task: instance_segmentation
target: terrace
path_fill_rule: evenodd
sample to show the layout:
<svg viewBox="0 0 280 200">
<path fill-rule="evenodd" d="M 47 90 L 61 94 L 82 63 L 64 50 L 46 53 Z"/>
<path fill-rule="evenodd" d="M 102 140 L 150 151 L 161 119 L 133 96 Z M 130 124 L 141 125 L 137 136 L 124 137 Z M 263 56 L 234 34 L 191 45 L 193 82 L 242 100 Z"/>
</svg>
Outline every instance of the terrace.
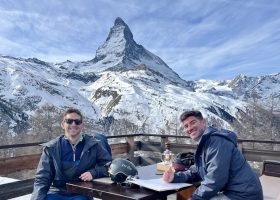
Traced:
<svg viewBox="0 0 280 200">
<path fill-rule="evenodd" d="M 113 158 L 119 157 L 128 158 L 137 166 L 143 166 L 156 163 L 160 161 L 161 154 L 165 149 L 165 145 L 168 141 L 170 144 L 170 149 L 173 153 L 184 152 L 194 152 L 196 147 L 187 136 L 162 135 L 146 134 L 132 134 L 134 135 L 129 135 L 107 136 L 112 150 Z M 8 199 L 32 193 L 32 190 L 35 170 L 39 161 L 42 147 L 39 145 L 45 142 L 38 142 L 34 143 L 7 145 L 0 146 L 0 151 L 5 151 L 15 149 L 25 149 L 29 148 L 34 154 L 29 154 L 18 155 L 11 157 L 0 158 L 0 176 L 5 177 L 19 177 L 20 181 L 0 185 L 0 193 L 1 199 Z M 268 160 L 280 161 L 280 141 L 248 140 L 239 140 L 238 143 L 239 148 L 247 159 L 249 161 L 254 164 L 255 171 L 260 175 L 263 169 L 261 168 L 263 161 Z M 268 146 L 270 150 L 266 150 L 269 149 L 263 147 Z"/>
</svg>

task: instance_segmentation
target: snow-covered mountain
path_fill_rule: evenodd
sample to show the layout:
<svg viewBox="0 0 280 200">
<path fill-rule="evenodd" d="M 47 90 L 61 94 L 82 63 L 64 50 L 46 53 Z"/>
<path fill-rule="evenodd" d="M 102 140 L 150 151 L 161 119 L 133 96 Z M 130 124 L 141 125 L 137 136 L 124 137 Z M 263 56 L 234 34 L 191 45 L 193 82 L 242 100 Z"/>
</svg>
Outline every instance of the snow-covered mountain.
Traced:
<svg viewBox="0 0 280 200">
<path fill-rule="evenodd" d="M 36 59 L 23 59 L 1 56 L 0 59 L 0 106 L 1 122 L 10 126 L 9 132 L 19 132 L 28 126 L 28 119 L 30 115 L 32 115 L 35 110 L 46 104 L 54 105 L 56 107 L 61 108 L 69 106 L 75 106 L 87 112 L 87 115 L 91 115 L 91 117 L 96 119 L 97 115 L 95 106 L 89 102 L 87 98 L 80 94 L 78 90 L 84 83 L 80 80 L 76 80 L 74 76 L 68 76 L 72 73 L 61 73 L 49 63 L 43 62 Z M 66 77 L 72 77 L 71 81 Z"/>
<path fill-rule="evenodd" d="M 262 76 L 254 77 L 250 77 L 243 75 L 238 75 L 235 79 L 226 81 L 219 81 L 203 80 L 195 81 L 194 87 L 195 91 L 215 94 L 221 96 L 227 96 L 235 99 L 239 99 L 246 102 L 251 102 L 254 100 L 261 104 L 267 108 L 271 108 L 271 106 L 275 107 L 275 110 L 279 111 L 280 107 L 280 73 L 275 73 L 277 74 L 273 74 Z"/>
<path fill-rule="evenodd" d="M 208 80 L 188 81 L 182 79 L 161 59 L 136 43 L 129 28 L 122 19 L 117 18 L 105 42 L 97 49 L 95 57 L 91 61 L 77 62 L 49 63 L 41 61 L 35 58 L 31 59 L 24 59 L 5 56 L 0 56 L 0 125 L 8 124 L 10 132 L 18 132 L 28 126 L 28 119 L 39 108 L 46 104 L 53 105 L 59 109 L 70 106 L 80 108 L 85 116 L 97 122 L 105 121 L 108 128 L 115 134 L 121 134 L 141 132 L 148 133 L 158 133 L 175 134 L 179 128 L 178 116 L 184 109 L 200 109 L 214 123 L 220 123 L 227 128 L 231 128 L 230 123 L 235 120 L 237 111 L 245 109 L 253 87 L 260 101 L 265 101 L 271 95 L 279 95 L 280 78 L 279 74 L 260 77 L 251 77 L 239 76 L 231 81 L 212 81 Z M 111 128 L 118 125 L 124 129 Z"/>
<path fill-rule="evenodd" d="M 147 50 L 142 46 L 137 44 L 133 39 L 133 35 L 128 26 L 121 18 L 117 18 L 104 44 L 99 47 L 96 52 L 96 56 L 91 60 L 86 62 L 79 63 L 79 65 L 76 65 L 71 69 L 75 71 L 91 72 L 98 73 L 106 71 L 119 71 L 136 68 L 135 66 L 142 64 L 149 68 L 159 75 L 175 84 L 187 86 L 187 82 L 183 80 L 161 59 L 157 56 Z"/>
</svg>

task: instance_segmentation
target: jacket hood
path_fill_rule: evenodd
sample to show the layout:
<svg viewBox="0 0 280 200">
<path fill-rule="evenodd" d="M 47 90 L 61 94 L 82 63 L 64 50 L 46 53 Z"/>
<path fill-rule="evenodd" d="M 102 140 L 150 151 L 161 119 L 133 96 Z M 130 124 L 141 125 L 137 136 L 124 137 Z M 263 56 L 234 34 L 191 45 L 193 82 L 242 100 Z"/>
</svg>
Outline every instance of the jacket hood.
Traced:
<svg viewBox="0 0 280 200">
<path fill-rule="evenodd" d="M 204 141 L 205 141 L 211 136 L 220 136 L 225 138 L 230 141 L 236 146 L 237 146 L 237 137 L 235 133 L 231 131 L 224 129 L 216 128 L 209 126 L 204 132 L 202 136 L 201 141 L 200 143 L 204 143 Z"/>
</svg>

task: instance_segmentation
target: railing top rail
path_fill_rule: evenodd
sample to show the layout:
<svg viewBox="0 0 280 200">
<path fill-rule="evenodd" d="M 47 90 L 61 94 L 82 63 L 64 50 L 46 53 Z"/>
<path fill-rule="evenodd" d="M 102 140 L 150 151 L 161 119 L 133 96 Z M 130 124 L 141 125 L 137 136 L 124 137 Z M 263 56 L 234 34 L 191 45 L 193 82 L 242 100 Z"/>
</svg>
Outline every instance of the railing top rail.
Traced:
<svg viewBox="0 0 280 200">
<path fill-rule="evenodd" d="M 279 144 L 280 144 L 280 141 L 272 140 L 260 140 L 244 139 L 238 139 L 238 142 L 249 142 L 264 143 Z M 181 136 L 175 135 L 166 135 L 150 134 L 138 134 L 142 136 L 147 136 L 162 137 L 166 137 L 181 138 L 186 138 L 186 139 L 190 138 L 189 136 L 185 136 L 179 135 Z"/>
<path fill-rule="evenodd" d="M 148 136 L 159 137 L 163 137 L 168 138 L 166 137 L 181 138 L 186 138 L 186 139 L 190 138 L 189 136 L 177 135 L 167 135 L 151 134 L 127 134 L 125 135 L 108 136 L 106 137 L 109 138 L 118 138 L 125 137 L 142 136 Z M 238 139 L 238 142 L 248 142 L 265 143 L 276 144 L 280 144 L 280 141 L 272 140 L 260 140 L 244 139 Z"/>
<path fill-rule="evenodd" d="M 116 138 L 129 137 L 143 136 L 147 135 L 145 134 L 123 134 L 125 135 L 120 135 L 108 136 L 106 137 L 110 139 L 111 138 Z"/>
<path fill-rule="evenodd" d="M 44 142 L 37 142 L 33 143 L 27 143 L 19 144 L 5 145 L 0 146 L 0 149 L 4 149 L 15 148 L 24 147 L 35 146 L 39 145 L 43 143 L 46 143 Z"/>
<path fill-rule="evenodd" d="M 108 139 L 115 138 L 135 137 L 140 136 L 149 136 L 158 137 L 169 138 L 167 137 L 176 138 L 186 138 L 186 139 L 190 138 L 189 136 L 167 135 L 149 134 L 125 134 L 123 135 L 107 136 Z M 43 141 L 41 142 L 30 143 L 18 144 L 4 145 L 0 146 L 0 149 L 17 148 L 21 147 L 36 146 L 44 143 L 47 141 Z M 266 140 L 261 140 L 243 139 L 238 139 L 238 142 L 244 143 L 243 142 L 249 143 L 250 142 L 261 143 L 276 144 L 280 144 L 280 141 Z"/>
</svg>

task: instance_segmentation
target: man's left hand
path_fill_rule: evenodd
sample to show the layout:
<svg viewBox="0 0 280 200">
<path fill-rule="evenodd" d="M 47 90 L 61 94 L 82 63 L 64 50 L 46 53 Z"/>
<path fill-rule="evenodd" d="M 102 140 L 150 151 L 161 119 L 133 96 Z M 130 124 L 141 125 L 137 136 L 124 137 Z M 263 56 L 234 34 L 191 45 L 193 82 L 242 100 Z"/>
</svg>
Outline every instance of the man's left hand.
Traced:
<svg viewBox="0 0 280 200">
<path fill-rule="evenodd" d="M 85 172 L 81 174 L 79 178 L 83 181 L 92 181 L 93 179 L 93 178 L 90 172 Z"/>
</svg>

